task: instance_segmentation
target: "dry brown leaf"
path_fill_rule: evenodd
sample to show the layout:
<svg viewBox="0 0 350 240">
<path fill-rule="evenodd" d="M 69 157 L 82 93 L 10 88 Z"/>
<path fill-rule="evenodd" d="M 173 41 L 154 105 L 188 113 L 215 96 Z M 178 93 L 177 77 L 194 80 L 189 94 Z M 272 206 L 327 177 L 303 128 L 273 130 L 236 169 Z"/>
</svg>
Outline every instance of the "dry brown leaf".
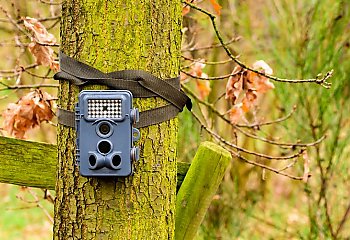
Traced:
<svg viewBox="0 0 350 240">
<path fill-rule="evenodd" d="M 255 62 L 252 66 L 254 70 L 257 70 L 263 72 L 268 75 L 272 75 L 273 74 L 273 70 L 272 69 L 266 62 L 262 60 L 259 60 Z"/>
<path fill-rule="evenodd" d="M 185 81 L 188 77 L 188 75 L 182 72 L 180 72 L 180 82 L 181 82 Z"/>
<path fill-rule="evenodd" d="M 25 27 L 33 33 L 34 35 L 33 34 L 34 39 L 41 43 L 52 44 L 56 43 L 56 40 L 53 34 L 50 34 L 46 29 L 44 25 L 40 23 L 37 19 L 28 17 L 27 17 L 23 19 Z"/>
<path fill-rule="evenodd" d="M 230 77 L 228 80 L 226 87 L 226 92 L 225 99 L 228 99 L 231 103 L 232 105 L 236 104 L 236 100 L 237 100 L 240 94 L 243 90 L 243 80 L 245 72 L 245 70 L 239 66 L 236 66 L 232 72 Z"/>
<path fill-rule="evenodd" d="M 216 0 L 210 0 L 211 5 L 213 6 L 214 10 L 218 16 L 220 16 L 222 7 L 220 4 L 218 4 Z"/>
<path fill-rule="evenodd" d="M 187 15 L 190 11 L 190 6 L 188 5 L 184 6 L 183 5 L 182 12 L 182 16 L 183 16 Z"/>
<path fill-rule="evenodd" d="M 242 101 L 242 109 L 244 112 L 248 112 L 255 106 L 257 98 L 257 94 L 256 91 L 249 89 L 248 89 Z"/>
<path fill-rule="evenodd" d="M 203 68 L 206 66 L 205 61 L 204 59 L 200 59 L 200 60 L 194 63 L 191 67 L 191 69 L 190 74 L 197 77 L 203 78 L 207 78 L 209 76 L 203 72 Z"/>
<path fill-rule="evenodd" d="M 208 78 L 208 75 L 207 74 L 203 72 L 203 68 L 206 66 L 205 61 L 204 59 L 200 59 L 200 60 L 194 63 L 191 67 L 190 74 L 196 77 L 204 78 L 204 79 Z M 200 98 L 200 99 L 204 100 L 203 99 L 208 96 L 211 90 L 209 81 L 204 80 L 200 80 L 196 79 L 196 85 L 199 92 Z"/>
<path fill-rule="evenodd" d="M 270 82 L 268 78 L 258 74 L 250 71 L 249 73 L 249 77 L 248 77 L 253 84 L 256 91 L 260 93 L 264 93 L 271 89 L 274 89 L 274 84 Z M 259 60 L 254 63 L 252 67 L 255 70 L 259 71 L 268 75 L 272 75 L 273 74 L 273 70 L 272 69 L 265 61 L 261 60 Z"/>
<path fill-rule="evenodd" d="M 7 131 L 9 134 L 22 139 L 27 131 L 37 126 L 44 121 L 50 121 L 53 117 L 52 103 L 53 97 L 47 93 L 40 90 L 35 90 L 22 97 L 17 103 L 10 103 L 7 108 L 2 115 L 4 119 L 3 125 L 3 129 Z"/>
<path fill-rule="evenodd" d="M 235 124 L 239 122 L 239 121 L 242 117 L 244 114 L 243 108 L 242 110 L 243 105 L 244 104 L 240 103 L 235 105 L 229 110 L 229 117 L 231 124 Z"/>
<path fill-rule="evenodd" d="M 199 96 L 201 100 L 205 99 L 209 94 L 211 90 L 210 86 L 210 82 L 205 80 L 196 80 L 196 85 L 199 92 Z"/>
<path fill-rule="evenodd" d="M 248 76 L 250 82 L 251 81 L 254 88 L 258 93 L 264 93 L 268 91 L 269 90 L 274 89 L 274 84 L 269 81 L 269 79 L 254 72 L 250 72 L 248 73 L 249 77 Z"/>
<path fill-rule="evenodd" d="M 36 63 L 40 65 L 48 66 L 50 65 L 51 57 L 51 53 L 49 52 L 53 51 L 53 50 L 44 46 L 42 46 L 34 42 L 31 42 L 28 46 L 29 49 L 31 53 L 35 56 L 36 60 Z"/>
<path fill-rule="evenodd" d="M 59 70 L 59 66 L 58 62 L 54 60 L 54 52 L 50 46 L 46 46 L 45 44 L 55 44 L 56 40 L 54 36 L 47 31 L 44 25 L 41 24 L 38 20 L 34 18 L 27 17 L 23 19 L 25 27 L 32 32 L 31 42 L 28 47 L 30 51 L 36 59 L 36 63 L 44 66 L 48 66 L 56 72 Z"/>
<path fill-rule="evenodd" d="M 274 88 L 274 85 L 270 82 L 268 78 L 260 75 L 256 73 L 243 68 L 240 66 L 236 66 L 232 72 L 230 77 L 227 82 L 226 89 L 225 99 L 229 100 L 230 102 L 235 108 L 231 109 L 230 116 L 231 122 L 237 122 L 242 115 L 248 112 L 255 107 L 257 103 L 258 95 L 264 93 L 269 90 Z M 261 60 L 253 63 L 253 69 L 270 75 L 273 73 L 272 69 L 268 66 L 266 62 Z"/>
</svg>

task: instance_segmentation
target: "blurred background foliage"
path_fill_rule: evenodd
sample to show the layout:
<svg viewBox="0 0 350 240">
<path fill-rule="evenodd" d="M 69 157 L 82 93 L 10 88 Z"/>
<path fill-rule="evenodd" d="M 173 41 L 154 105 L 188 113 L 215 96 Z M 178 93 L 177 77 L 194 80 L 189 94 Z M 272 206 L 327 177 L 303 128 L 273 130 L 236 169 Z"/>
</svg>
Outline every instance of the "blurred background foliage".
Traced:
<svg viewBox="0 0 350 240">
<path fill-rule="evenodd" d="M 222 7 L 221 14 L 216 20 L 226 41 L 241 36 L 240 40 L 229 45 L 230 50 L 249 65 L 261 58 L 274 69 L 274 75 L 292 79 L 313 78 L 319 73 L 334 69 L 331 89 L 326 89 L 314 84 L 290 84 L 274 82 L 276 88 L 259 100 L 257 117 L 269 120 L 285 116 L 296 106 L 296 110 L 286 121 L 249 130 L 258 136 L 285 142 L 314 142 L 325 134 L 327 138 L 319 145 L 313 146 L 307 150 L 311 177 L 307 182 L 293 180 L 234 159 L 211 205 L 196 239 L 350 239 L 350 179 L 349 159 L 350 117 L 350 57 L 350 2 L 338 0 L 217 0 Z M 53 206 L 45 199 L 42 190 L 0 184 L 0 213 L 0 239 L 51 239 L 51 223 L 47 214 L 53 214 Z M 52 74 L 47 67 L 37 67 L 29 71 L 34 74 L 23 73 L 20 80 L 4 70 L 12 69 L 16 66 L 27 66 L 35 61 L 25 46 L 31 41 L 25 37 L 17 37 L 22 34 L 8 20 L 5 12 L 0 11 L 0 79 L 8 85 L 25 84 L 53 83 Z M 59 22 L 60 6 L 46 0 L 12 1 L 0 0 L 1 5 L 16 21 L 25 16 L 43 19 L 42 23 L 59 39 Z M 212 139 L 194 119 L 186 109 L 180 116 L 178 160 L 190 162 L 200 142 Z M 204 15 L 192 9 L 184 18 L 184 50 L 192 39 L 198 48 L 218 43 L 209 19 Z M 242 147 L 266 154 L 278 154 L 278 150 L 269 144 L 240 135 L 212 112 L 202 108 L 209 123 L 220 135 Z M 27 133 L 28 139 L 56 143 L 55 126 L 47 123 Z M 222 48 L 210 48 L 191 52 L 191 58 L 209 61 L 221 61 L 228 58 Z M 30 89 L 0 91 L 0 111 L 5 110 L 8 103 L 16 101 Z M 203 71 L 210 76 L 219 76 L 231 73 L 234 67 L 232 61 L 224 64 L 206 65 Z M 224 93 L 227 79 L 210 82 L 211 92 L 205 100 L 212 104 Z M 304 162 L 297 158 L 292 171 L 295 175 L 303 175 Z M 251 157 L 254 161 L 282 169 L 282 163 Z M 227 110 L 228 104 L 222 97 L 215 105 L 218 110 Z M 199 1 L 198 6 L 213 12 L 209 1 Z M 190 80 L 185 84 L 196 93 L 195 84 Z M 55 96 L 56 89 L 44 89 Z M 33 75 L 48 76 L 39 79 Z M 201 108 L 195 103 L 195 112 Z"/>
<path fill-rule="evenodd" d="M 242 37 L 240 41 L 230 46 L 231 51 L 240 55 L 240 59 L 249 64 L 259 59 L 265 60 L 274 70 L 274 75 L 292 79 L 312 78 L 319 73 L 334 69 L 331 89 L 326 89 L 314 84 L 296 84 L 274 83 L 276 88 L 259 103 L 259 115 L 270 119 L 289 112 L 296 105 L 296 112 L 285 122 L 262 128 L 257 134 L 261 136 L 278 138 L 288 142 L 298 139 L 304 142 L 314 141 L 326 134 L 327 138 L 319 145 L 308 150 L 312 177 L 306 182 L 296 181 L 270 173 L 265 175 L 262 169 L 243 164 L 238 160 L 233 160 L 231 168 L 227 174 L 210 208 L 199 234 L 199 239 L 348 239 L 350 235 L 350 221 L 345 220 L 349 218 L 350 190 L 349 148 L 350 107 L 349 96 L 350 84 L 349 73 L 350 1 L 329 0 L 311 1 L 285 0 L 247 1 L 219 1 L 223 8 L 219 20 L 219 28 L 226 38 L 230 39 L 238 35 Z M 194 149 L 196 145 L 207 137 L 202 131 L 193 132 L 193 123 L 188 118 L 188 113 L 180 116 L 182 125 L 180 132 L 181 143 L 179 156 L 189 160 L 195 151 L 189 152 L 189 145 Z M 204 40 L 216 42 L 213 31 L 208 32 L 210 25 L 208 19 L 203 19 L 201 14 L 194 12 L 192 18 L 199 19 L 196 25 Z M 256 149 L 264 153 L 271 153 L 271 147 L 258 141 L 242 137 L 239 141 L 243 147 Z M 215 67 L 207 66 L 204 70 L 209 76 L 226 74 L 232 72 L 233 66 L 229 64 L 224 66 Z M 225 53 L 218 48 L 199 56 L 209 61 L 225 60 Z M 215 99 L 212 95 L 220 96 L 224 91 L 225 83 L 211 82 L 212 90 L 210 98 Z M 228 138 L 227 126 L 218 124 L 218 131 L 225 132 Z M 296 164 L 295 169 L 300 175 L 303 171 L 303 164 Z"/>
</svg>

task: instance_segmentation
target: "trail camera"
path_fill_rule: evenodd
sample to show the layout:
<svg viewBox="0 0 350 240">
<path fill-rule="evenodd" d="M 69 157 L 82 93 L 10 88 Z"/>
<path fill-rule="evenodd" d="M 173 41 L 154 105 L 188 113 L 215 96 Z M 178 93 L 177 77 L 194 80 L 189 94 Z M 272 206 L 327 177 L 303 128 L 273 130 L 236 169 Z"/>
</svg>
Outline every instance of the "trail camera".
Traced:
<svg viewBox="0 0 350 240">
<path fill-rule="evenodd" d="M 129 176 L 132 172 L 132 161 L 138 160 L 139 156 L 139 148 L 134 146 L 134 142 L 138 140 L 140 135 L 138 130 L 132 126 L 139 121 L 139 114 L 138 109 L 132 107 L 132 95 L 130 91 L 124 90 L 113 90 L 93 91 L 87 90 L 80 93 L 78 103 L 76 107 L 77 150 L 77 162 L 79 165 L 81 176 Z"/>
</svg>

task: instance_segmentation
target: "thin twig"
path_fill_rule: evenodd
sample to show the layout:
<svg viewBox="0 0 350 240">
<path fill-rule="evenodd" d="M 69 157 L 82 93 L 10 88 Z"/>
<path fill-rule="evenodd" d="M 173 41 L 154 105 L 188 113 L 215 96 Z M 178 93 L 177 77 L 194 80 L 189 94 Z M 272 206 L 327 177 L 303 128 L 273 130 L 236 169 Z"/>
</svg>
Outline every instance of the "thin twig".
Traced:
<svg viewBox="0 0 350 240">
<path fill-rule="evenodd" d="M 42 18 L 38 18 L 36 19 L 40 22 L 51 21 L 58 20 L 62 17 L 59 15 L 57 16 L 48 17 Z M 11 21 L 7 19 L 3 18 L 0 18 L 0 22 L 11 23 Z M 20 19 L 16 21 L 18 24 L 23 23 L 24 20 L 22 19 Z"/>
<path fill-rule="evenodd" d="M 279 226 L 274 223 L 269 221 L 265 218 L 259 217 L 255 215 L 253 215 L 250 211 L 246 211 L 245 209 L 245 213 L 248 214 L 246 215 L 255 219 L 260 223 L 266 224 L 268 226 L 272 227 L 277 230 L 284 232 L 284 233 L 289 235 L 292 239 L 294 236 L 295 238 L 294 233 L 290 232 L 288 226 L 287 228 L 283 228 Z"/>
<path fill-rule="evenodd" d="M 248 137 L 262 141 L 271 144 L 280 146 L 295 147 L 305 147 L 314 146 L 318 144 L 324 140 L 326 136 L 325 135 L 313 142 L 307 143 L 297 143 L 299 142 L 292 143 L 288 143 L 275 141 L 257 136 L 253 134 L 247 132 L 240 128 L 240 127 L 241 126 L 232 124 L 229 119 L 225 118 L 225 116 L 215 109 L 213 105 L 202 100 L 197 97 L 186 85 L 182 84 L 182 88 L 185 92 L 197 100 L 195 101 L 198 102 L 206 106 L 207 107 L 214 113 L 227 123 L 240 132 Z M 261 123 L 261 125 L 266 125 L 268 124 Z M 245 125 L 246 128 L 250 125 Z M 254 125 L 253 128 L 255 127 Z"/>
<path fill-rule="evenodd" d="M 269 121 L 261 122 L 250 124 L 236 124 L 236 126 L 246 128 L 251 128 L 260 127 L 265 125 L 269 125 L 278 123 L 283 122 L 290 118 L 296 110 L 296 106 L 294 106 L 290 112 L 286 115 L 280 118 L 273 120 Z"/>
<path fill-rule="evenodd" d="M 8 90 L 21 89 L 43 88 L 57 88 L 60 86 L 57 84 L 40 84 L 24 85 L 16 85 L 12 86 L 8 85 L 5 84 L 0 82 L 0 84 L 5 85 L 5 88 L 1 88 L 0 91 Z"/>
<path fill-rule="evenodd" d="M 14 25 L 16 28 L 30 39 L 31 37 L 31 35 L 20 26 L 17 22 L 18 21 L 15 21 L 7 11 L 7 10 L 4 9 L 2 5 L 0 5 L 0 9 L 6 16 L 12 25 Z"/>
<path fill-rule="evenodd" d="M 240 36 L 238 37 L 233 38 L 227 42 L 223 43 L 214 44 L 209 46 L 201 47 L 191 47 L 180 50 L 183 52 L 191 52 L 195 51 L 211 49 L 215 48 L 219 48 L 223 47 L 223 45 L 227 46 L 234 42 L 236 42 L 240 40 L 241 38 Z"/>
<path fill-rule="evenodd" d="M 43 210 L 44 213 L 47 217 L 51 223 L 53 223 L 53 219 L 51 215 L 49 213 L 43 206 L 40 202 L 40 200 L 37 196 L 35 192 L 32 191 L 30 187 L 22 187 L 22 188 L 30 193 L 34 199 L 33 201 L 30 201 L 21 196 L 17 195 L 16 197 L 22 201 L 26 203 L 33 204 L 34 204 L 38 207 Z M 24 207 L 20 208 L 15 208 L 18 209 L 24 209 L 33 208 L 31 207 Z"/>
<path fill-rule="evenodd" d="M 35 64 L 31 64 L 26 66 L 18 66 L 18 68 L 11 69 L 1 70 L 0 69 L 0 73 L 15 73 L 23 71 L 30 69 L 35 68 L 40 65 L 37 64 L 36 62 Z"/>
<path fill-rule="evenodd" d="M 45 214 L 51 223 L 53 223 L 54 222 L 52 217 L 49 213 L 43 206 L 40 202 L 40 200 L 37 196 L 36 193 L 35 193 L 29 188 L 27 188 L 29 193 L 31 194 L 35 201 L 37 206 L 38 207 L 43 210 L 44 214 Z"/>
<path fill-rule="evenodd" d="M 195 79 L 204 80 L 221 80 L 229 78 L 230 76 L 234 76 L 233 74 L 229 74 L 215 77 L 208 77 L 204 78 L 202 77 L 196 76 L 188 72 L 183 71 L 179 71 L 190 77 Z"/>
<path fill-rule="evenodd" d="M 284 167 L 278 170 L 280 172 L 284 171 L 292 167 L 297 163 L 297 159 L 293 159 L 295 160 Z"/>
<path fill-rule="evenodd" d="M 224 96 L 225 98 L 226 93 L 225 92 L 223 93 L 219 96 L 217 98 L 214 102 L 213 100 L 212 106 L 214 107 Z"/>
<path fill-rule="evenodd" d="M 245 162 L 252 165 L 262 168 L 280 175 L 296 180 L 303 180 L 303 177 L 300 177 L 292 175 L 279 171 L 279 170 L 253 161 L 251 161 L 245 158 L 238 153 L 235 152 L 231 149 L 229 149 L 225 148 L 232 154 L 236 157 Z M 311 177 L 311 175 L 308 175 L 308 177 Z"/>
<path fill-rule="evenodd" d="M 48 75 L 43 76 L 39 75 L 38 75 L 27 70 L 22 71 L 24 72 L 34 77 L 35 77 L 43 79 L 53 79 L 53 77 L 48 77 Z"/>
<path fill-rule="evenodd" d="M 303 180 L 303 177 L 294 176 L 280 171 L 271 167 L 249 160 L 238 153 L 234 151 L 225 144 L 223 144 L 222 138 L 216 134 L 212 134 L 212 131 L 202 124 L 198 117 L 195 113 L 191 112 L 192 114 L 195 118 L 201 125 L 203 129 L 204 129 L 210 134 L 227 150 L 233 155 L 239 159 L 247 163 L 255 166 L 260 167 L 269 171 L 271 171 L 277 174 L 288 177 L 295 180 Z M 310 174 L 309 177 L 311 176 Z"/>
<path fill-rule="evenodd" d="M 236 129 L 245 135 L 251 138 L 255 139 L 268 143 L 275 145 L 290 147 L 308 147 L 317 145 L 323 141 L 326 137 L 326 135 L 324 135 L 320 138 L 314 141 L 315 142 L 305 143 L 296 142 L 294 143 L 290 143 L 275 141 L 252 134 L 243 130 L 236 125 L 236 126 L 233 125 L 235 128 Z"/>
<path fill-rule="evenodd" d="M 183 3 L 200 12 L 208 16 L 211 21 L 214 30 L 217 37 L 223 48 L 229 57 L 237 64 L 243 68 L 260 75 L 266 77 L 270 79 L 278 82 L 293 83 L 315 83 L 320 85 L 324 87 L 325 88 L 330 88 L 331 84 L 331 83 L 327 82 L 328 79 L 332 77 L 333 71 L 333 70 L 328 71 L 325 75 L 319 74 L 316 78 L 306 79 L 291 79 L 281 78 L 266 74 L 257 70 L 253 69 L 249 67 L 232 54 L 229 48 L 226 46 L 222 36 L 218 28 L 215 20 L 216 16 L 213 14 L 193 4 L 183 1 Z"/>
<path fill-rule="evenodd" d="M 44 199 L 49 200 L 47 201 L 53 204 L 54 204 L 54 197 L 53 197 L 48 189 L 42 189 L 42 190 L 44 193 Z"/>
<path fill-rule="evenodd" d="M 350 202 L 343 216 L 337 229 L 335 233 L 335 235 L 336 239 L 339 235 L 339 234 L 342 230 L 347 220 L 349 219 L 350 215 Z"/>
<path fill-rule="evenodd" d="M 302 149 L 298 152 L 295 153 L 291 155 L 285 156 L 272 156 L 260 153 L 254 152 L 238 146 L 235 144 L 229 142 L 216 133 L 212 130 L 208 128 L 205 124 L 203 124 L 196 114 L 193 111 L 191 112 L 194 117 L 199 123 L 203 129 L 204 129 L 218 140 L 226 145 L 231 147 L 237 150 L 248 154 L 267 159 L 274 160 L 288 160 L 293 159 L 301 155 L 304 151 L 304 149 Z"/>
<path fill-rule="evenodd" d="M 328 201 L 325 193 L 324 198 L 324 206 L 325 210 L 326 222 L 332 237 L 334 238 L 332 239 L 337 239 L 335 235 L 335 233 L 333 229 L 333 225 L 332 222 L 329 212 L 328 207 Z"/>
<path fill-rule="evenodd" d="M 39 2 L 50 5 L 62 5 L 62 2 L 55 2 L 42 0 L 38 0 Z"/>
<path fill-rule="evenodd" d="M 11 16 L 3 7 L 4 6 L 0 5 L 0 10 L 4 11 L 3 12 L 12 24 L 21 32 L 30 39 L 32 39 L 32 36 L 17 23 Z M 52 43 L 52 44 L 43 43 L 38 41 L 35 41 L 36 43 L 40 45 L 45 46 L 59 47 L 59 44 Z"/>
<path fill-rule="evenodd" d="M 213 62 L 207 61 L 203 61 L 203 59 L 194 59 L 184 56 L 181 57 L 188 61 L 197 62 L 198 62 L 208 65 L 219 65 L 228 63 L 232 62 L 232 59 L 228 59 L 226 60 Z"/>
</svg>

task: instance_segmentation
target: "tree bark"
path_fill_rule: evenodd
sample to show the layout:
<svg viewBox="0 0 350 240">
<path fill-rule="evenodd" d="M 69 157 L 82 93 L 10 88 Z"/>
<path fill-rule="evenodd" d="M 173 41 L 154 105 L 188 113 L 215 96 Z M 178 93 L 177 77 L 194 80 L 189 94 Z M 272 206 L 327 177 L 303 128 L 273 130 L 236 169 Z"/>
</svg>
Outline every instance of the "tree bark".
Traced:
<svg viewBox="0 0 350 240">
<path fill-rule="evenodd" d="M 54 239 L 173 239 L 176 189 L 176 164 L 177 118 L 160 124 L 141 129 L 141 138 L 137 143 L 141 149 L 141 159 L 134 166 L 134 175 L 130 177 L 114 179 L 90 178 L 81 177 L 75 163 L 75 134 L 74 129 L 58 126 L 58 160 L 55 209 Z M 139 69 L 146 70 L 157 76 L 164 78 L 174 77 L 179 74 L 179 62 L 181 38 L 181 1 L 161 0 L 147 1 L 137 0 L 127 1 L 117 0 L 113 1 L 105 0 L 67 0 L 63 2 L 62 13 L 61 36 L 62 51 L 70 56 L 87 63 L 104 72 L 126 69 Z M 67 82 L 60 82 L 59 103 L 60 107 L 70 110 L 74 110 L 74 104 L 77 100 L 77 94 L 81 90 Z M 144 100 L 138 99 L 133 102 L 141 111 L 164 104 L 163 100 L 156 98 Z M 93 86 L 92 89 L 101 89 L 101 86 Z"/>
</svg>

